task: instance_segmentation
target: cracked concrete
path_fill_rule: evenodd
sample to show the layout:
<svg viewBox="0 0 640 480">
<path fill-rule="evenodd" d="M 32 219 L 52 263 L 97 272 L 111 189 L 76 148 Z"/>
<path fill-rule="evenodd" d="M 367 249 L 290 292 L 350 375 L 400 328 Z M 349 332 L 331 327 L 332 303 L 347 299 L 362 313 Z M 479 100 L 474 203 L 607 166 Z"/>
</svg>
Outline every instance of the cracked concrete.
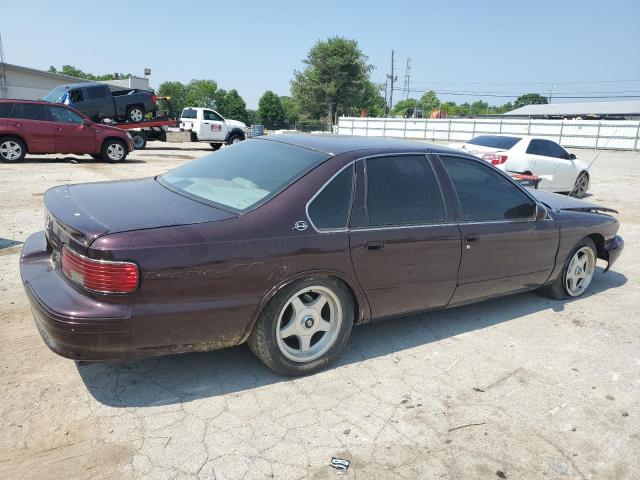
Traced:
<svg viewBox="0 0 640 480">
<path fill-rule="evenodd" d="M 244 346 L 226 350 L 119 363 L 79 366 L 50 352 L 41 340 L 32 321 L 18 274 L 19 245 L 0 249 L 0 479 L 195 479 L 334 478 L 341 475 L 328 465 L 332 456 L 350 459 L 351 465 L 344 478 L 503 478 L 535 478 L 640 479 L 640 332 L 638 306 L 640 295 L 640 181 L 638 153 L 603 152 L 593 168 L 593 200 L 619 209 L 626 251 L 610 273 L 596 275 L 589 295 L 576 301 L 556 302 L 529 293 L 450 310 L 356 327 L 344 355 L 334 367 L 310 377 L 295 379 L 277 377 L 261 365 Z M 108 165 L 77 156 L 73 163 L 58 156 L 39 157 L 19 165 L 0 165 L 0 238 L 19 241 L 42 227 L 42 195 L 46 188 L 63 183 L 139 177 L 156 174 L 210 150 L 151 142 L 147 151 L 135 152 L 125 165 Z M 573 150 L 589 162 L 593 151 Z"/>
</svg>

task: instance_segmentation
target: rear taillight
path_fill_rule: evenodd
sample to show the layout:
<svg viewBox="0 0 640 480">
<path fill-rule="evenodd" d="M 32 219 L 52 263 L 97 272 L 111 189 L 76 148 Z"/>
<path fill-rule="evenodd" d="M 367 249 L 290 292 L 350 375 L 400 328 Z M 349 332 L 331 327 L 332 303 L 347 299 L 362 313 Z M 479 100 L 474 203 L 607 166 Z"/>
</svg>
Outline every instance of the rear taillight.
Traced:
<svg viewBox="0 0 640 480">
<path fill-rule="evenodd" d="M 498 165 L 503 164 L 507 161 L 508 157 L 509 156 L 492 153 L 488 153 L 482 156 L 482 158 L 487 161 L 491 162 L 492 165 Z"/>
<path fill-rule="evenodd" d="M 61 254 L 61 265 L 63 273 L 72 281 L 86 289 L 96 292 L 105 293 L 131 293 L 137 289 L 139 281 L 139 271 L 136 264 L 129 262 L 106 261 L 90 259 L 74 252 L 66 246 L 63 246 Z"/>
</svg>

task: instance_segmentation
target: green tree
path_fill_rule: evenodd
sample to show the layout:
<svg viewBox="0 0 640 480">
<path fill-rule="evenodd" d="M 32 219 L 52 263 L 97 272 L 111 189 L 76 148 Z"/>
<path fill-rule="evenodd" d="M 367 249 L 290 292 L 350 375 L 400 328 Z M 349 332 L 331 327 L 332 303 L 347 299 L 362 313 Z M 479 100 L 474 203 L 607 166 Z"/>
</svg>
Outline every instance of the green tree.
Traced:
<svg viewBox="0 0 640 480">
<path fill-rule="evenodd" d="M 227 92 L 223 90 L 218 91 L 225 93 L 219 96 L 220 100 L 218 111 L 221 114 L 226 118 L 232 119 L 244 122 L 248 122 L 247 116 L 246 103 L 236 90 L 233 89 Z"/>
<path fill-rule="evenodd" d="M 268 89 L 262 96 L 259 101 L 257 115 L 260 122 L 268 128 L 272 129 L 281 128 L 284 122 L 285 114 L 283 106 L 280 97 Z"/>
<path fill-rule="evenodd" d="M 470 109 L 470 114 L 475 116 L 476 115 L 486 114 L 489 107 L 487 103 L 480 100 L 477 101 L 471 104 Z"/>
<path fill-rule="evenodd" d="M 423 117 L 426 118 L 430 117 L 431 112 L 439 108 L 440 104 L 440 101 L 434 91 L 431 90 L 424 93 L 418 102 L 418 108 L 421 108 L 423 111 Z"/>
<path fill-rule="evenodd" d="M 385 115 L 386 107 L 385 100 L 381 92 L 385 85 L 379 85 L 367 80 L 364 86 L 361 108 L 368 109 L 368 117 L 381 117 Z"/>
<path fill-rule="evenodd" d="M 217 83 L 213 80 L 194 80 L 196 79 L 190 81 L 186 88 L 187 88 L 186 99 L 186 106 L 194 107 L 217 108 L 216 101 Z"/>
<path fill-rule="evenodd" d="M 288 96 L 280 96 L 280 98 L 284 113 L 284 122 L 290 126 L 296 123 L 300 118 L 300 111 L 299 106 L 296 101 L 292 97 Z"/>
<path fill-rule="evenodd" d="M 356 41 L 336 36 L 323 41 L 318 41 L 309 51 L 303 62 L 305 66 L 304 71 L 295 71 L 291 86 L 292 96 L 300 106 L 302 113 L 311 118 L 318 119 L 326 116 L 329 124 L 333 124 L 334 115 L 355 108 L 361 108 L 363 104 L 370 73 L 373 67 L 367 63 L 367 58 L 359 48 Z"/>
<path fill-rule="evenodd" d="M 101 81 L 107 80 L 124 79 L 134 76 L 131 74 L 117 73 L 96 75 L 89 73 L 85 72 L 74 66 L 68 65 L 63 65 L 59 71 L 55 66 L 50 66 L 48 70 L 51 73 L 56 73 L 71 76 L 88 80 Z"/>
<path fill-rule="evenodd" d="M 541 95 L 537 93 L 530 93 L 519 96 L 516 100 L 512 106 L 516 109 L 527 105 L 534 104 L 548 104 L 547 97 Z"/>
<path fill-rule="evenodd" d="M 170 97 L 170 101 L 174 110 L 176 115 L 180 115 L 187 102 L 187 86 L 180 82 L 176 81 L 167 81 L 159 85 L 158 90 L 158 95 L 161 96 Z"/>
<path fill-rule="evenodd" d="M 394 115 L 403 117 L 407 116 L 409 112 L 413 113 L 413 111 L 418 105 L 418 100 L 409 98 L 411 99 L 405 99 L 397 102 L 393 109 Z"/>
</svg>

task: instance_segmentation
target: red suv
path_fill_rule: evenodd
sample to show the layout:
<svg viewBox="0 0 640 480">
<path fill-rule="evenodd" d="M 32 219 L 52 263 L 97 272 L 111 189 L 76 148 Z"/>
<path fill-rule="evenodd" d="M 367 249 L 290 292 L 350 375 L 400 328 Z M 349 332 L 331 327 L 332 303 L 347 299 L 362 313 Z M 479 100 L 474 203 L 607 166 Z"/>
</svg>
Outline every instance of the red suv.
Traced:
<svg viewBox="0 0 640 480">
<path fill-rule="evenodd" d="M 67 106 L 38 101 L 16 100 L 0 100 L 0 160 L 4 162 L 21 162 L 27 154 L 44 154 L 59 153 L 88 154 L 96 158 L 111 162 L 121 162 L 125 160 L 128 153 L 134 149 L 132 139 L 129 133 L 121 129 L 96 123 L 77 111 Z"/>
</svg>

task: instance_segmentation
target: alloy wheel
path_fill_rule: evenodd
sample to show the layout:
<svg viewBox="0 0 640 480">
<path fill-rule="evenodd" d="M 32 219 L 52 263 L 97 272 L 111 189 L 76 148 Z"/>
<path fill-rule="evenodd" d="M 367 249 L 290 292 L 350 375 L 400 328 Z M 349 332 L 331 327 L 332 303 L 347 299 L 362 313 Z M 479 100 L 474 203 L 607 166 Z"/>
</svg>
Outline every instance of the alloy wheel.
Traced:
<svg viewBox="0 0 640 480">
<path fill-rule="evenodd" d="M 121 144 L 117 143 L 112 143 L 107 149 L 107 155 L 110 160 L 114 161 L 118 161 L 122 159 L 124 155 L 124 149 Z"/>
<path fill-rule="evenodd" d="M 336 294 L 328 288 L 321 286 L 312 286 L 302 289 L 291 296 L 282 309 L 276 323 L 276 338 L 278 347 L 284 356 L 295 362 L 310 362 L 324 355 L 334 344 L 338 336 L 342 322 L 342 306 Z"/>
<path fill-rule="evenodd" d="M 142 120 L 144 116 L 141 110 L 136 108 L 130 111 L 130 119 L 134 121 L 140 121 Z"/>
<path fill-rule="evenodd" d="M 594 276 L 596 260 L 595 253 L 591 247 L 584 246 L 577 250 L 574 254 L 570 261 L 565 274 L 565 287 L 568 294 L 573 297 L 577 297 L 583 294 L 591 282 Z"/>
<path fill-rule="evenodd" d="M 22 148 L 16 141 L 8 140 L 0 144 L 0 155 L 4 159 L 10 161 L 14 161 L 20 158 L 22 154 Z"/>
</svg>

